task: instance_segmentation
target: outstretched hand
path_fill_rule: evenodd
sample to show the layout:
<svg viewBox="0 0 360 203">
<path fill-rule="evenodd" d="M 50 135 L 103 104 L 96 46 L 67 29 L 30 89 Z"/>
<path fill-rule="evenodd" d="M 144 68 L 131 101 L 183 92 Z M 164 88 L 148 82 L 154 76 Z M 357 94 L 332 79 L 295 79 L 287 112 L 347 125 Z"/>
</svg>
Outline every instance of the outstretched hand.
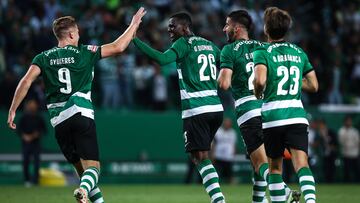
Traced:
<svg viewBox="0 0 360 203">
<path fill-rule="evenodd" d="M 146 14 L 146 10 L 142 7 L 140 7 L 138 11 L 135 14 L 132 19 L 131 24 L 133 24 L 138 26 L 142 21 L 142 17 Z"/>
</svg>

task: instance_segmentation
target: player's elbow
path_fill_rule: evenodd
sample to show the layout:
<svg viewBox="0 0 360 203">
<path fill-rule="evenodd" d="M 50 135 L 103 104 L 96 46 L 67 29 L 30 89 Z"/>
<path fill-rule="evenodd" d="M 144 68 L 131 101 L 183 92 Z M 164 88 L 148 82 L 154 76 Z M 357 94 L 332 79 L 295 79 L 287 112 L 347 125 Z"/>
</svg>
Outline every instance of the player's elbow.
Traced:
<svg viewBox="0 0 360 203">
<path fill-rule="evenodd" d="M 317 80 L 313 79 L 314 80 L 308 80 L 308 84 L 309 88 L 308 86 L 308 91 L 312 93 L 316 93 L 317 92 L 319 87 L 318 88 L 318 84 Z"/>
<path fill-rule="evenodd" d="M 312 92 L 314 93 L 318 92 L 318 87 L 319 89 L 317 81 L 314 85 L 313 83 Z"/>
<path fill-rule="evenodd" d="M 122 43 L 121 43 L 117 46 L 116 50 L 117 54 L 121 54 L 122 53 L 126 50 L 127 47 L 128 46 Z"/>
<path fill-rule="evenodd" d="M 20 85 L 23 87 L 27 87 L 26 88 L 30 87 L 33 81 L 32 79 L 25 76 L 25 77 L 22 78 L 19 84 Z"/>
<path fill-rule="evenodd" d="M 219 88 L 223 89 L 224 90 L 228 90 L 230 86 L 230 83 L 226 81 L 219 79 L 218 80 L 218 84 Z"/>
<path fill-rule="evenodd" d="M 266 80 L 264 78 L 256 77 L 255 77 L 253 83 L 254 86 L 257 87 L 259 88 L 257 89 L 263 89 L 264 85 L 265 87 Z"/>
</svg>

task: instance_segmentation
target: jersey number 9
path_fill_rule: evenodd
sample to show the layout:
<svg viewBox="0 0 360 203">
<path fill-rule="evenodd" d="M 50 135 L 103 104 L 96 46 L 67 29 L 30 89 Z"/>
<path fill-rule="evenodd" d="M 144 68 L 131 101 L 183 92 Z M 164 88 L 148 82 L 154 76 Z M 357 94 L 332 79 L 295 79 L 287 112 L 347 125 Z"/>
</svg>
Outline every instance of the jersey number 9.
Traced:
<svg viewBox="0 0 360 203">
<path fill-rule="evenodd" d="M 60 88 L 60 92 L 66 94 L 70 94 L 72 91 L 71 80 L 70 73 L 69 69 L 64 67 L 65 68 L 60 68 L 58 71 L 58 77 L 60 82 L 65 84 L 67 86 L 65 87 Z"/>
</svg>

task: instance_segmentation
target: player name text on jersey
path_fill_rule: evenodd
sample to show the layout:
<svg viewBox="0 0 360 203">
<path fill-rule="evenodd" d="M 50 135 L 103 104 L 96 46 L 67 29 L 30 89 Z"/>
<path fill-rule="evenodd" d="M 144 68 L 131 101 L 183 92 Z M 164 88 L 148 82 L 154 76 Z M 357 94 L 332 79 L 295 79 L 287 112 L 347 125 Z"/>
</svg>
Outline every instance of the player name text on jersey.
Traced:
<svg viewBox="0 0 360 203">
<path fill-rule="evenodd" d="M 301 63 L 301 58 L 300 56 L 296 56 L 287 54 L 283 55 L 279 55 L 273 56 L 273 61 L 276 62 L 284 62 L 289 61 L 297 63 Z"/>
<path fill-rule="evenodd" d="M 67 57 L 65 58 L 60 58 L 54 59 L 50 59 L 50 65 L 60 65 L 67 64 L 71 64 L 75 63 L 75 61 L 74 57 Z"/>
</svg>

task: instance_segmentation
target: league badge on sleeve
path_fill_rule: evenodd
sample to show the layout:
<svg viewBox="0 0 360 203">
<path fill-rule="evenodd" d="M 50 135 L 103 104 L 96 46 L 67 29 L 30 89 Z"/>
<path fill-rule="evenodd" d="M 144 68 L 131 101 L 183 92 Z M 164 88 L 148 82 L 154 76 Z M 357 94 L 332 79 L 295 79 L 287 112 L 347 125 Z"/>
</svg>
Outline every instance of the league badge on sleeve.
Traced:
<svg viewBox="0 0 360 203">
<path fill-rule="evenodd" d="M 87 47 L 88 51 L 89 49 L 90 51 L 95 53 L 97 51 L 98 47 L 99 46 L 93 45 L 88 45 Z"/>
</svg>

